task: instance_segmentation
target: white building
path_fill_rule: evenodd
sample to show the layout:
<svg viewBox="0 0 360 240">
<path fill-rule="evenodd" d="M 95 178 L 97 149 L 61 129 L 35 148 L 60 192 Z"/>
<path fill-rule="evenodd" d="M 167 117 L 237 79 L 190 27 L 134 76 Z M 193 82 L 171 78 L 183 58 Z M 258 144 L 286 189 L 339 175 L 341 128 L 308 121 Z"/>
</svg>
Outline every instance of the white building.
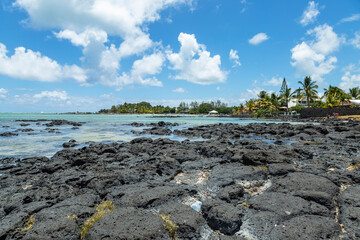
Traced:
<svg viewBox="0 0 360 240">
<path fill-rule="evenodd" d="M 351 102 L 351 103 L 356 105 L 360 105 L 360 100 L 357 100 L 353 99 L 349 101 Z"/>
<path fill-rule="evenodd" d="M 295 98 L 293 99 L 291 99 L 288 103 L 288 108 L 294 107 L 294 106 L 298 105 L 303 106 L 307 106 L 306 101 L 306 99 L 300 99 L 300 100 Z"/>
</svg>

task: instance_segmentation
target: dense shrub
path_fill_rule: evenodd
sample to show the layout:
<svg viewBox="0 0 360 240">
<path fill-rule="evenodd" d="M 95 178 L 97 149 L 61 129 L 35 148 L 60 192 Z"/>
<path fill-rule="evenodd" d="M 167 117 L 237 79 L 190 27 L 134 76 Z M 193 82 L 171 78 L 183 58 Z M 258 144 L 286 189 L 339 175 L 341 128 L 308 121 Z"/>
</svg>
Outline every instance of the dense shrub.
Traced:
<svg viewBox="0 0 360 240">
<path fill-rule="evenodd" d="M 271 117 L 275 115 L 276 113 L 277 115 L 277 111 L 275 109 L 267 108 L 262 108 L 258 110 L 257 110 L 255 114 L 253 115 L 256 117 Z"/>
<path fill-rule="evenodd" d="M 295 106 L 290 108 L 290 112 L 295 111 L 299 113 L 300 113 L 300 111 L 306 107 L 298 105 L 297 105 Z"/>
</svg>

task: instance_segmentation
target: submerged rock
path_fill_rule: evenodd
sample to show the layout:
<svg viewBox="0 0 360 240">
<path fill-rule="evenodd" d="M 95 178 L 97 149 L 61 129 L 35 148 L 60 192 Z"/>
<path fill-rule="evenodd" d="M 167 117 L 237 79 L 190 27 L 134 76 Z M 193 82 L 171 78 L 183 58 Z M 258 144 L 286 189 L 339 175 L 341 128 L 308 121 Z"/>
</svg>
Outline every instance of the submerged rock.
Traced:
<svg viewBox="0 0 360 240">
<path fill-rule="evenodd" d="M 50 127 L 64 125 L 71 125 L 75 127 L 76 126 L 82 126 L 83 123 L 76 122 L 65 120 L 51 120 L 51 122 L 49 123 L 44 124 L 45 126 Z"/>
<path fill-rule="evenodd" d="M 0 136 L 5 137 L 18 136 L 18 134 L 17 133 L 7 132 L 3 132 L 5 133 L 1 133 Z"/>
<path fill-rule="evenodd" d="M 62 144 L 63 147 L 66 148 L 70 148 L 74 147 L 78 145 L 76 142 L 76 140 L 72 139 L 73 140 L 69 140 L 69 141 Z"/>
</svg>

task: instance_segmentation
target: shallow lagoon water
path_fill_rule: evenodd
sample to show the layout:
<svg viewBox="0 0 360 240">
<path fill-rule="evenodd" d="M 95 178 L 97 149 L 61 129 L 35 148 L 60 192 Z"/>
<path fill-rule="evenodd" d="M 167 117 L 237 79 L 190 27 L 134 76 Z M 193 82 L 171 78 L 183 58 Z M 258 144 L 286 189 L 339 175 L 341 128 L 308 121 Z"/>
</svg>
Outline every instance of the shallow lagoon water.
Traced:
<svg viewBox="0 0 360 240">
<path fill-rule="evenodd" d="M 162 121 L 174 123 L 178 123 L 179 127 L 173 127 L 172 130 L 176 129 L 180 129 L 202 125 L 222 123 L 235 123 L 245 125 L 252 123 L 276 123 L 278 122 L 261 120 L 215 117 L 211 117 L 199 115 L 193 116 L 186 115 L 172 118 L 149 115 L 101 115 L 93 114 L 89 115 L 59 114 L 42 114 L 0 113 L 0 133 L 7 132 L 14 132 L 19 129 L 32 128 L 33 132 L 16 132 L 20 136 L 6 137 L 0 137 L 0 158 L 11 157 L 22 158 L 36 156 L 43 156 L 50 157 L 58 151 L 63 149 L 62 144 L 72 139 L 76 140 L 80 147 L 85 146 L 90 142 L 102 143 L 111 142 L 126 142 L 138 137 L 130 132 L 133 130 L 140 130 L 143 128 L 138 128 L 128 125 L 133 122 L 144 123 L 144 124 Z M 37 119 L 58 120 L 65 120 L 79 122 L 87 122 L 77 129 L 70 129 L 74 126 L 68 125 L 50 127 L 58 129 L 53 134 L 45 130 L 46 126 L 42 125 L 48 122 L 40 122 L 40 126 L 35 122 L 25 122 L 31 125 L 22 127 L 20 126 L 21 122 L 15 120 L 39 120 Z M 186 139 L 183 137 L 172 135 L 164 137 L 180 141 Z M 143 135 L 146 137 L 159 138 L 158 136 Z"/>
</svg>

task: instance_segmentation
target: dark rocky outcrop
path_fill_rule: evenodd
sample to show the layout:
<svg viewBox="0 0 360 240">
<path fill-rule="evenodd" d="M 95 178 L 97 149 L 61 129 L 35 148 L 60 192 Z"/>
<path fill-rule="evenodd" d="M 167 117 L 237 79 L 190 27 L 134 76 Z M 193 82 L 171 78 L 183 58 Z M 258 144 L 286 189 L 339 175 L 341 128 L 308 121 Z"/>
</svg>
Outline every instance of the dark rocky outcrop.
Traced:
<svg viewBox="0 0 360 240">
<path fill-rule="evenodd" d="M 169 239 L 169 224 L 175 229 L 178 239 L 360 239 L 360 176 L 359 143 L 352 137 L 360 134 L 360 123 L 334 121 L 319 125 L 309 124 L 296 125 L 286 124 L 250 124 L 246 126 L 234 124 L 220 124 L 195 127 L 183 130 L 174 130 L 174 134 L 189 137 L 203 137 L 202 141 L 185 140 L 181 142 L 163 138 L 156 139 L 140 137 L 126 143 L 93 144 L 77 149 L 70 148 L 77 142 L 71 140 L 63 144 L 65 149 L 56 153 L 53 157 L 35 157 L 23 159 L 10 158 L 0 159 L 0 239 L 80 239 L 79 229 L 97 211 L 95 207 L 105 201 L 111 201 L 116 209 L 94 223 L 84 239 Z M 169 125 L 156 123 L 151 129 L 171 132 Z M 31 217 L 35 220 L 29 230 L 24 230 Z M 157 134 L 150 131 L 144 134 Z"/>
<path fill-rule="evenodd" d="M 154 127 L 149 129 L 145 129 L 142 131 L 136 131 L 132 130 L 131 132 L 136 135 L 144 135 L 148 134 L 153 135 L 168 135 L 172 134 L 172 132 L 171 130 L 167 128 L 158 127 Z"/>
<path fill-rule="evenodd" d="M 160 121 L 156 123 L 151 123 L 147 124 L 135 122 L 131 123 L 130 125 L 134 127 L 145 127 L 143 126 L 150 127 L 170 127 L 179 126 L 179 124 L 178 123 L 174 123 L 168 122 Z"/>
<path fill-rule="evenodd" d="M 51 122 L 49 123 L 43 124 L 46 125 L 48 127 L 58 126 L 63 125 L 71 125 L 75 127 L 76 126 L 82 126 L 83 123 L 76 122 L 65 120 L 51 120 Z"/>
<path fill-rule="evenodd" d="M 1 133 L 0 136 L 5 137 L 18 136 L 18 134 L 17 133 L 7 132 L 3 132 L 5 133 Z"/>
<path fill-rule="evenodd" d="M 17 132 L 30 132 L 34 131 L 34 129 L 28 128 L 23 128 L 25 129 L 19 129 L 15 131 Z"/>
<path fill-rule="evenodd" d="M 63 147 L 66 148 L 70 148 L 74 147 L 78 145 L 76 142 L 76 140 L 73 139 L 69 140 L 69 141 L 62 144 Z"/>
</svg>

